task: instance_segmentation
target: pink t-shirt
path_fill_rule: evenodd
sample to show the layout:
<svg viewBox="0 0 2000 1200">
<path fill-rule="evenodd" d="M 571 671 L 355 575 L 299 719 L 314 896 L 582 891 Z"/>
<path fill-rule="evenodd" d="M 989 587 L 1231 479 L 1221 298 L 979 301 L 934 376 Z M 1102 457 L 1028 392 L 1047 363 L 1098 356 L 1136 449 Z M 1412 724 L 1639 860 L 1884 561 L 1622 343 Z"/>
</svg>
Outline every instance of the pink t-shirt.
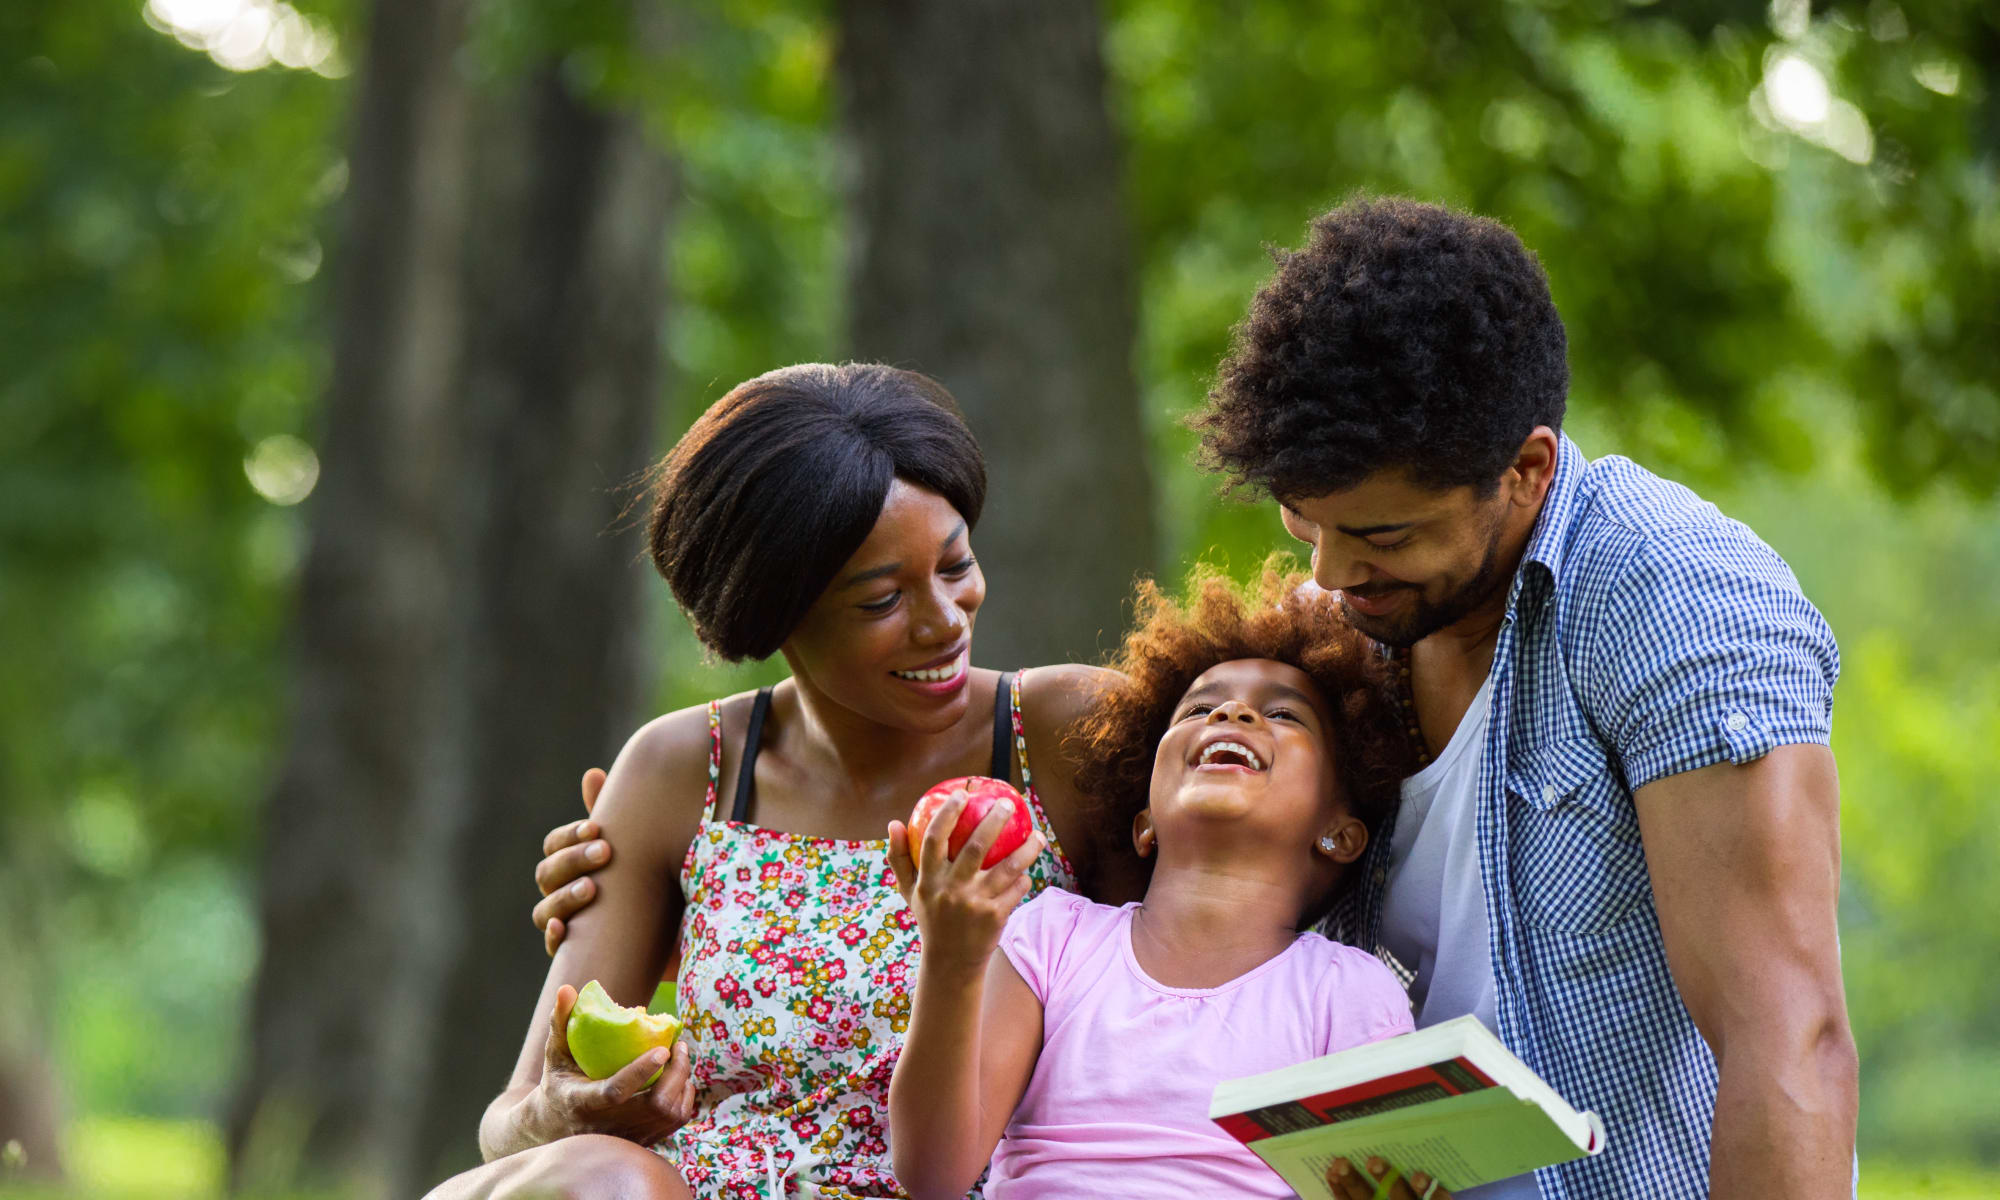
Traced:
<svg viewBox="0 0 2000 1200">
<path fill-rule="evenodd" d="M 1370 954 L 1311 933 L 1302 934 L 1278 956 L 1218 988 L 1192 989 L 1163 986 L 1144 973 L 1131 950 L 1130 923 L 1136 904 L 1113 909 L 1052 887 L 1011 915 L 999 945 L 1044 1007 L 1044 1041 L 1031 1081 L 994 1154 L 987 1194 L 999 1200 L 1032 1200 L 1037 1197 L 1230 1195 L 1290 1197 L 1294 1194 L 1274 1172 L 1208 1118 L 1212 1088 L 1225 1079 L 1276 1069 L 1413 1029 L 1408 1000 L 1393 972 Z"/>
</svg>

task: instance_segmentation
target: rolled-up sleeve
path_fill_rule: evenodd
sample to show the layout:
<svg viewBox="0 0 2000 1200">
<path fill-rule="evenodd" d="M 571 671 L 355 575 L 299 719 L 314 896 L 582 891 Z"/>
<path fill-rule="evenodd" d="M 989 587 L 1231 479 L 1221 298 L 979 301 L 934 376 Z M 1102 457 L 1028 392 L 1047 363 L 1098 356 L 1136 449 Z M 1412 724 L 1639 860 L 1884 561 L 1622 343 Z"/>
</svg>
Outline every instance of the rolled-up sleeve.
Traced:
<svg viewBox="0 0 2000 1200">
<path fill-rule="evenodd" d="M 1779 745 L 1828 742 L 1839 657 L 1833 633 L 1778 555 L 1746 529 L 1733 524 L 1638 540 L 1610 586 L 1607 604 L 1601 606 L 1585 675 L 1584 698 L 1601 735 L 1619 757 L 1627 784 L 1634 791 L 1658 779 L 1724 762 L 1743 764 L 1760 758 Z"/>
</svg>

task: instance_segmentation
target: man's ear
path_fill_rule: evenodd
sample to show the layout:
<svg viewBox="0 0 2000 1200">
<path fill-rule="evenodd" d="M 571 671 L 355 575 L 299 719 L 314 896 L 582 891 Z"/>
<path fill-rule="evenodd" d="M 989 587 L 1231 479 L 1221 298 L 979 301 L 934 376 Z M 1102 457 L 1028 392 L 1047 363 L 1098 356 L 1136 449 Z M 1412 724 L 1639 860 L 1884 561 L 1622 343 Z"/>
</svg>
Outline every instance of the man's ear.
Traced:
<svg viewBox="0 0 2000 1200">
<path fill-rule="evenodd" d="M 1347 864 L 1358 860 L 1368 845 L 1369 835 L 1365 824 L 1352 816 L 1342 816 L 1324 829 L 1315 844 L 1316 851 L 1336 863 Z"/>
<path fill-rule="evenodd" d="M 1553 481 L 1560 453 L 1560 437 L 1554 430 L 1546 426 L 1537 426 L 1524 440 L 1508 473 L 1507 479 L 1512 502 L 1519 507 L 1532 508 L 1540 505 Z"/>
<path fill-rule="evenodd" d="M 1149 809 L 1142 809 L 1135 817 L 1133 823 L 1133 845 L 1136 853 L 1142 858 L 1150 857 L 1154 848 L 1155 834 Z"/>
</svg>

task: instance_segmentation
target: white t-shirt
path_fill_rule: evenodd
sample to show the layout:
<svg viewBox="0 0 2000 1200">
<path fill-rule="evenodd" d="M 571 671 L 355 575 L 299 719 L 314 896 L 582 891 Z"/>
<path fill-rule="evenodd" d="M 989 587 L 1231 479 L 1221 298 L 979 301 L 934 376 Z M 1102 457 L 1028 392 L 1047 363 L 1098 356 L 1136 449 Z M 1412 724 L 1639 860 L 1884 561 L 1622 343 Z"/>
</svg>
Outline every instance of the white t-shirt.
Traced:
<svg viewBox="0 0 2000 1200">
<path fill-rule="evenodd" d="M 1409 990 L 1418 1029 L 1469 1013 L 1491 1028 L 1497 1027 L 1486 908 L 1479 866 L 1476 831 L 1478 773 L 1489 722 L 1492 683 L 1489 674 L 1442 753 L 1404 783 L 1391 846 L 1381 929 L 1383 946 L 1415 974 Z M 1524 1175 L 1456 1193 L 1463 1200 L 1536 1200 L 1539 1194 L 1532 1175 Z"/>
</svg>

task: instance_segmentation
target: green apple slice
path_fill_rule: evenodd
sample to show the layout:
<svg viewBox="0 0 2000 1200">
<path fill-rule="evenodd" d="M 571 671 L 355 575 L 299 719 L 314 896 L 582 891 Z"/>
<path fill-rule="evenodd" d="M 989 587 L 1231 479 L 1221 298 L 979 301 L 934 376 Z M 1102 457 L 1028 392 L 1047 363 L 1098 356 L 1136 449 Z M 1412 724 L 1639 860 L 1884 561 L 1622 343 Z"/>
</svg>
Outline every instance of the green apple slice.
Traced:
<svg viewBox="0 0 2000 1200">
<path fill-rule="evenodd" d="M 671 1013 L 650 1014 L 641 1006 L 622 1006 L 615 1003 L 597 980 L 592 980 L 581 990 L 568 1019 L 565 1035 L 572 1055 L 588 1077 L 599 1080 L 608 1078 L 654 1047 L 670 1048 L 682 1031 L 682 1023 Z M 649 1088 L 663 1072 L 664 1067 L 647 1081 Z"/>
</svg>

